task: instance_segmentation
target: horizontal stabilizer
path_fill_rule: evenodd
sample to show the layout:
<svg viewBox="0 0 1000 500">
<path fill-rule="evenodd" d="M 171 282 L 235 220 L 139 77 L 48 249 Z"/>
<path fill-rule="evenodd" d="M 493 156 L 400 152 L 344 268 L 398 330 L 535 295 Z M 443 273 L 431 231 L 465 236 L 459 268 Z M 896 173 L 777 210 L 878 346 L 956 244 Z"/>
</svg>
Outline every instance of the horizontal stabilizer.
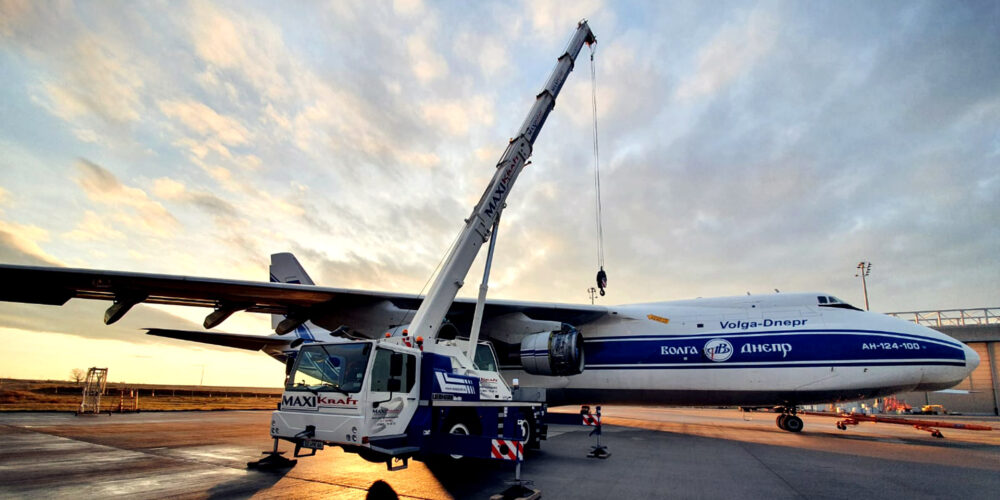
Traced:
<svg viewBox="0 0 1000 500">
<path fill-rule="evenodd" d="M 273 337 L 254 335 L 183 330 L 148 328 L 146 333 L 151 335 L 217 345 L 257 351 L 270 346 L 281 347 L 289 345 L 289 340 Z"/>
</svg>

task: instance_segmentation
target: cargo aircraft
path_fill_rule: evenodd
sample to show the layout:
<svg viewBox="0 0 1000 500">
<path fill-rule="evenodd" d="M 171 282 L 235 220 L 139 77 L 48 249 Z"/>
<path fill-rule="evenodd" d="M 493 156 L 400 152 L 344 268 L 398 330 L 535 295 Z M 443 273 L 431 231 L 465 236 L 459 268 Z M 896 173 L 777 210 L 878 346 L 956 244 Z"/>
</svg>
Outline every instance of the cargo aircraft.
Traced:
<svg viewBox="0 0 1000 500">
<path fill-rule="evenodd" d="M 535 141 L 582 47 L 597 42 L 585 19 L 578 26 L 516 136 L 509 141 L 492 177 L 426 296 L 321 287 L 315 285 L 291 254 L 272 255 L 270 283 L 108 271 L 0 265 L 0 300 L 61 306 L 72 298 L 112 300 L 103 320 L 111 325 L 139 303 L 205 307 L 213 310 L 203 320 L 206 331 L 217 327 L 232 314 L 243 311 L 273 315 L 274 337 L 150 328 L 149 334 L 266 352 L 282 361 L 304 343 L 336 337 L 373 338 L 387 334 L 407 336 L 407 325 L 438 339 L 488 339 L 483 347 L 464 351 L 482 371 L 497 372 L 482 364 L 498 364 L 507 379 L 517 378 L 523 387 L 544 388 L 547 404 L 592 403 L 759 406 L 780 407 L 778 427 L 795 433 L 803 428 L 795 408 L 800 405 L 871 398 L 903 391 L 944 389 L 960 383 L 980 362 L 974 350 L 941 333 L 913 323 L 860 310 L 822 292 L 715 298 L 614 306 L 580 305 L 495 300 L 485 301 L 486 279 L 478 300 L 454 299 L 482 245 L 488 241 L 487 277 L 500 216 L 512 185 L 530 157 Z M 603 291 L 603 267 L 596 278 Z M 481 379 L 481 386 L 501 382 Z"/>
<path fill-rule="evenodd" d="M 825 293 L 779 293 L 766 295 L 711 298 L 613 306 L 493 300 L 485 303 L 480 338 L 485 339 L 476 356 L 477 364 L 498 363 L 508 383 L 517 378 L 522 388 L 544 388 L 548 404 L 714 405 L 777 408 L 779 428 L 797 433 L 803 421 L 795 415 L 797 406 L 874 398 L 899 392 L 943 390 L 962 382 L 980 362 L 977 354 L 966 345 L 938 331 L 889 316 L 863 311 Z M 370 338 L 386 335 L 402 335 L 423 297 L 416 295 L 317 286 L 291 253 L 272 254 L 269 283 L 111 271 L 0 265 L 0 300 L 60 306 L 73 298 L 112 300 L 103 320 L 110 325 L 139 303 L 205 307 L 213 310 L 204 319 L 204 331 L 149 329 L 151 335 L 259 351 L 285 362 L 302 344 L 341 337 Z M 209 331 L 239 311 L 272 315 L 273 336 Z M 439 338 L 467 338 L 476 300 L 459 298 L 449 308 Z"/>
</svg>

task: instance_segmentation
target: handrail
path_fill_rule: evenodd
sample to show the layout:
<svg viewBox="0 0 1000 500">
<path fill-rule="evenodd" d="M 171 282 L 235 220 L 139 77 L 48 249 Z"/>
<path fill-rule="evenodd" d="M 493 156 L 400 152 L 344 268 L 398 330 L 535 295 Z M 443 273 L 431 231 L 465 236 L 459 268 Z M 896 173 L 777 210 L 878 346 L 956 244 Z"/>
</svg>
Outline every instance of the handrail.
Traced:
<svg viewBox="0 0 1000 500">
<path fill-rule="evenodd" d="M 1000 307 L 988 307 L 983 308 L 946 309 L 940 310 L 901 312 L 891 312 L 885 314 L 926 326 L 967 326 L 1000 324 Z"/>
</svg>

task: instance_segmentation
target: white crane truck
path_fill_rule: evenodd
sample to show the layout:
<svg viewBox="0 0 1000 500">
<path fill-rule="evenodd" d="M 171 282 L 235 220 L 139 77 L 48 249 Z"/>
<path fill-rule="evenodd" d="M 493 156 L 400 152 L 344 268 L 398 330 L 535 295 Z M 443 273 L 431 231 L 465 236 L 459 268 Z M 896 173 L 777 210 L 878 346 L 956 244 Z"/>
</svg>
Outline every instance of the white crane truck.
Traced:
<svg viewBox="0 0 1000 500">
<path fill-rule="evenodd" d="M 410 456 L 443 455 L 520 460 L 525 441 L 535 442 L 544 436 L 544 404 L 536 401 L 516 401 L 501 375 L 492 345 L 477 338 L 499 217 L 515 181 L 532 152 L 533 145 L 583 45 L 597 42 L 585 19 L 579 25 L 515 138 L 511 140 L 496 168 L 496 172 L 465 225 L 424 300 L 410 322 L 386 333 L 387 338 L 304 344 L 290 364 L 281 403 L 272 416 L 271 427 L 276 453 L 278 440 L 294 442 L 297 457 L 303 447 L 314 451 L 333 444 L 373 462 L 385 462 L 391 471 L 405 467 Z M 492 241 L 470 339 L 438 339 L 445 316 L 483 243 Z M 554 367 L 573 362 L 574 357 L 549 354 L 583 349 L 553 349 L 541 344 L 536 351 L 547 353 L 533 358 L 529 362 Z M 533 335 L 534 343 L 545 341 L 556 344 L 577 343 L 580 335 L 572 327 L 567 326 L 543 336 Z M 558 372 L 579 373 L 583 366 L 561 366 Z"/>
</svg>

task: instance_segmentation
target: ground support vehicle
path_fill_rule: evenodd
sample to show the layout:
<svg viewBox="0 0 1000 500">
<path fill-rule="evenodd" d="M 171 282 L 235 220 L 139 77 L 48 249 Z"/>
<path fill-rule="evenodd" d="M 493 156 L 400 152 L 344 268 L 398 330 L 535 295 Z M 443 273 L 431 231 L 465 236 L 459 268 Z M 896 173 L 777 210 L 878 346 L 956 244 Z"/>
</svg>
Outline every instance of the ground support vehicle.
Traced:
<svg viewBox="0 0 1000 500">
<path fill-rule="evenodd" d="M 315 451 L 334 444 L 372 461 L 385 462 L 390 470 L 406 467 L 409 458 L 440 455 L 522 460 L 524 444 L 536 442 L 543 434 L 544 403 L 531 401 L 515 401 L 509 387 L 500 375 L 496 356 L 491 346 L 477 341 L 500 217 L 516 179 L 530 157 L 534 143 L 583 45 L 597 42 L 585 20 L 580 22 L 517 134 L 508 145 L 496 167 L 496 171 L 445 259 L 424 300 L 407 324 L 396 326 L 381 339 L 345 339 L 341 341 L 303 344 L 290 364 L 280 407 L 272 415 L 271 432 L 276 447 L 267 460 L 282 464 L 277 448 L 277 440 L 294 442 L 297 457 L 303 448 Z M 468 339 L 443 339 L 439 334 L 447 324 L 445 316 L 484 242 L 490 242 L 482 283 Z M 532 353 L 535 364 L 558 365 L 565 360 L 551 354 L 551 345 L 565 345 L 579 333 L 567 326 L 541 335 L 547 339 L 545 353 Z"/>
<path fill-rule="evenodd" d="M 291 365 L 280 407 L 272 414 L 271 437 L 295 443 L 295 456 L 303 456 L 302 450 L 319 450 L 328 445 L 337 445 L 370 461 L 387 463 L 390 470 L 404 468 L 411 457 L 424 458 L 433 455 L 444 455 L 519 461 L 523 458 L 525 442 L 535 443 L 544 436 L 545 406 L 539 402 L 513 401 L 509 389 L 497 371 L 470 366 L 458 341 L 440 341 L 426 347 L 415 338 L 402 336 L 370 341 L 347 340 L 335 343 L 319 343 L 303 346 Z M 496 367 L 489 344 L 482 343 L 476 357 Z"/>
</svg>

